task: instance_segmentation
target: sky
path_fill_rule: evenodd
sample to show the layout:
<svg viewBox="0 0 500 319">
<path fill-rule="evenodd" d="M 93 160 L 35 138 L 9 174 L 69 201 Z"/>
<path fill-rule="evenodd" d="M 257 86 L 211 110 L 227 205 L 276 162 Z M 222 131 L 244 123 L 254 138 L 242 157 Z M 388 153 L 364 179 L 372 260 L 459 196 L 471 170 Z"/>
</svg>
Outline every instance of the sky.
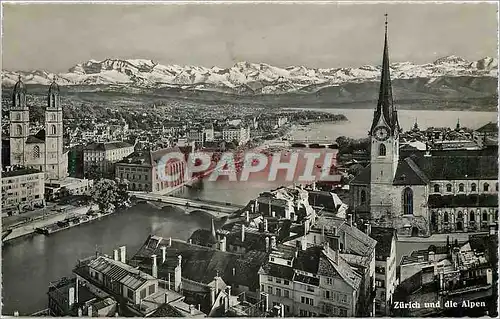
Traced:
<svg viewBox="0 0 500 319">
<path fill-rule="evenodd" d="M 497 56 L 497 5 L 490 3 L 472 4 L 438 3 L 411 4 L 407 3 L 345 4 L 332 3 L 326 4 L 303 3 L 285 4 L 244 3 L 222 4 L 159 4 L 155 5 L 71 4 L 7 4 L 3 3 L 2 69 L 7 70 L 27 70 L 41 69 L 53 72 L 64 72 L 74 65 L 91 59 L 100 60 L 111 58 L 129 59 L 134 58 L 152 59 L 162 64 L 192 65 L 229 67 L 240 61 L 262 62 L 281 67 L 296 65 L 318 68 L 351 67 L 380 64 L 383 44 L 384 14 L 389 15 L 389 47 L 392 62 L 410 61 L 416 63 L 427 63 L 448 55 L 457 55 L 472 61 L 488 56 Z"/>
</svg>

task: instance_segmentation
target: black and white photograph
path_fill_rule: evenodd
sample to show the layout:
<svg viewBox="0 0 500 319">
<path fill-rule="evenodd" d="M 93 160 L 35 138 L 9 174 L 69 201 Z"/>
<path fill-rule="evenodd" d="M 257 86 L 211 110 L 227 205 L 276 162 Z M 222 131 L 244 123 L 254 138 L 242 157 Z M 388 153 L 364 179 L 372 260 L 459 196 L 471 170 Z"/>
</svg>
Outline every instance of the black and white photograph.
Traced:
<svg viewBox="0 0 500 319">
<path fill-rule="evenodd" d="M 498 317 L 498 2 L 309 1 L 158 1 L 157 2 L 83 1 L 2 1 L 1 180 L 1 317 Z"/>
</svg>

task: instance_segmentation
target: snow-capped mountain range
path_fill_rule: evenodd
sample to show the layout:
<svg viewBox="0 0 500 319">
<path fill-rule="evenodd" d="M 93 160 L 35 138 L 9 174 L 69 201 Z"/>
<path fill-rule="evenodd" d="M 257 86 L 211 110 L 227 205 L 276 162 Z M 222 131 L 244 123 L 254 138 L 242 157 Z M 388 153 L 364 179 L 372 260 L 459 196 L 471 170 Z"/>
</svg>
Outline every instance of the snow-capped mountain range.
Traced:
<svg viewBox="0 0 500 319">
<path fill-rule="evenodd" d="M 54 75 L 58 84 L 63 85 L 112 85 L 143 88 L 167 88 L 171 87 L 185 89 L 215 91 L 248 94 L 276 94 L 298 92 L 313 92 L 325 87 L 340 85 L 346 83 L 357 83 L 375 81 L 380 77 L 380 66 L 373 66 L 367 65 L 356 68 L 347 68 L 315 69 L 302 66 L 292 66 L 284 68 L 275 67 L 264 63 L 239 62 L 229 68 L 191 66 L 163 65 L 151 60 L 139 59 L 108 59 L 100 61 L 92 60 L 78 64 L 71 68 L 65 73 L 56 74 L 38 70 L 28 72 L 22 71 L 13 72 L 9 71 L 3 72 L 2 83 L 5 87 L 14 85 L 20 74 L 26 84 L 48 85 L 53 81 Z M 452 77 L 498 77 L 498 62 L 496 58 L 486 57 L 477 61 L 469 61 L 456 56 L 447 56 L 430 63 L 419 65 L 408 62 L 400 62 L 391 64 L 391 79 L 402 79 L 425 78 L 432 80 L 443 76 Z"/>
</svg>

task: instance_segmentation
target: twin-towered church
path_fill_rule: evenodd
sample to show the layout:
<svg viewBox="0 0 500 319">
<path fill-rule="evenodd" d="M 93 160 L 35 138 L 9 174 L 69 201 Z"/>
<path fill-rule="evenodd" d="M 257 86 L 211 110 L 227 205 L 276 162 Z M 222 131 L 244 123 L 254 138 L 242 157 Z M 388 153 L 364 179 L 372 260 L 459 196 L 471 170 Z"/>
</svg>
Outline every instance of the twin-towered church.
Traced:
<svg viewBox="0 0 500 319">
<path fill-rule="evenodd" d="M 45 180 L 63 180 L 68 174 L 68 153 L 64 151 L 63 138 L 63 116 L 62 107 L 60 101 L 60 93 L 59 86 L 54 82 L 50 85 L 47 96 L 47 104 L 45 110 L 45 128 L 33 135 L 30 134 L 29 110 L 26 97 L 26 87 L 19 77 L 19 81 L 14 86 L 12 97 L 12 103 L 9 114 L 10 118 L 10 165 L 35 168 L 45 173 Z"/>
<path fill-rule="evenodd" d="M 497 152 L 488 149 L 472 150 L 434 150 L 429 146 L 426 151 L 413 150 L 409 152 L 401 150 L 399 135 L 401 131 L 398 120 L 398 115 L 393 99 L 386 29 L 381 78 L 378 101 L 369 133 L 371 147 L 370 152 L 370 163 L 350 184 L 351 200 L 353 211 L 357 218 L 369 219 L 372 224 L 396 228 L 400 234 L 406 234 L 414 236 L 424 236 L 435 233 L 486 231 L 498 221 L 498 173 Z"/>
</svg>

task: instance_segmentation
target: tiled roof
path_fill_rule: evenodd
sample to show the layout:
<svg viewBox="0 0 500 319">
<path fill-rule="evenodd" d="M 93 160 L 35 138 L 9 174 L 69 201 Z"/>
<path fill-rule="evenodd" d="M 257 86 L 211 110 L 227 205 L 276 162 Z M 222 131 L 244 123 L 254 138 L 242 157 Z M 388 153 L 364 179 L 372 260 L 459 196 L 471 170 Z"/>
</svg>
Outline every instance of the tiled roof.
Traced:
<svg viewBox="0 0 500 319">
<path fill-rule="evenodd" d="M 498 179 L 498 157 L 496 156 L 431 156 L 427 157 L 413 158 L 418 167 L 432 180 L 444 180 L 467 179 Z"/>
<path fill-rule="evenodd" d="M 286 266 L 273 263 L 266 263 L 263 267 L 264 272 L 270 276 L 282 278 L 288 280 L 293 280 L 294 271 L 292 267 L 288 267 Z"/>
<path fill-rule="evenodd" d="M 310 205 L 318 207 L 323 207 L 327 210 L 335 212 L 337 209 L 333 198 L 332 193 L 325 191 L 318 191 L 310 190 L 312 191 L 308 191 L 309 199 L 308 197 L 309 203 Z"/>
<path fill-rule="evenodd" d="M 318 272 L 319 263 L 322 247 L 318 246 L 314 246 L 316 247 L 311 247 L 304 251 L 299 251 L 298 256 L 295 258 L 293 266 L 296 269 L 315 274 Z"/>
<path fill-rule="evenodd" d="M 155 311 L 150 315 L 147 317 L 183 317 L 182 313 L 174 307 L 168 304 L 163 304 Z"/>
<path fill-rule="evenodd" d="M 210 246 L 216 243 L 216 239 L 213 235 L 210 229 L 198 229 L 191 235 L 190 240 L 191 240 L 193 244 L 205 246 Z"/>
<path fill-rule="evenodd" d="M 395 176 L 393 181 L 393 185 L 427 185 L 429 181 L 427 177 L 414 162 L 411 157 L 408 157 L 403 160 L 399 162 L 397 168 Z"/>
<path fill-rule="evenodd" d="M 431 208 L 456 207 L 498 207 L 498 194 L 471 194 L 447 195 L 431 194 L 428 198 L 428 206 Z"/>
<path fill-rule="evenodd" d="M 8 177 L 12 177 L 16 176 L 25 175 L 31 174 L 42 173 L 41 171 L 33 168 L 21 168 L 19 169 L 14 169 L 16 170 L 2 172 L 2 178 Z"/>
<path fill-rule="evenodd" d="M 139 271 L 128 265 L 115 261 L 112 259 L 103 256 L 99 256 L 99 257 L 93 260 L 89 263 L 89 267 L 108 276 L 112 279 L 119 282 L 124 285 L 134 290 L 138 288 L 144 284 L 148 280 L 155 278 L 145 273 L 140 273 Z"/>
<path fill-rule="evenodd" d="M 167 246 L 167 259 L 166 263 L 158 262 L 158 273 L 159 277 L 168 277 L 168 273 L 173 273 L 174 269 L 177 264 L 178 256 L 182 256 L 182 277 L 201 283 L 206 284 L 211 282 L 217 274 L 226 282 L 231 283 L 233 282 L 242 285 L 253 287 L 256 282 L 258 285 L 258 277 L 257 273 L 260 266 L 264 263 L 267 258 L 267 254 L 261 252 L 251 251 L 241 255 L 228 252 L 224 252 L 207 247 L 195 245 L 191 245 L 182 241 L 172 240 L 172 246 L 168 247 L 168 240 L 154 236 L 150 236 L 132 259 L 131 263 L 147 269 L 151 269 L 151 255 L 156 254 L 158 258 L 162 258 L 161 246 Z M 233 267 L 235 275 L 233 277 Z"/>
<path fill-rule="evenodd" d="M 104 151 L 116 149 L 132 147 L 133 145 L 130 144 L 126 142 L 117 141 L 117 142 L 98 143 L 94 143 L 90 144 L 85 147 L 85 150 L 93 150 Z"/>
<path fill-rule="evenodd" d="M 369 185 L 371 180 L 371 165 L 367 165 L 350 183 L 352 185 Z"/>
<path fill-rule="evenodd" d="M 368 257 L 369 257 L 375 248 L 376 244 L 376 241 L 357 228 L 353 226 L 352 227 L 346 223 L 342 223 L 339 228 L 341 235 L 345 232 L 346 246 L 345 248 L 346 252 Z"/>
<path fill-rule="evenodd" d="M 377 260 L 386 261 L 386 258 L 390 256 L 392 240 L 396 235 L 396 230 L 392 228 L 372 227 L 370 235 L 373 239 L 377 241 L 375 251 L 375 255 Z"/>
</svg>

